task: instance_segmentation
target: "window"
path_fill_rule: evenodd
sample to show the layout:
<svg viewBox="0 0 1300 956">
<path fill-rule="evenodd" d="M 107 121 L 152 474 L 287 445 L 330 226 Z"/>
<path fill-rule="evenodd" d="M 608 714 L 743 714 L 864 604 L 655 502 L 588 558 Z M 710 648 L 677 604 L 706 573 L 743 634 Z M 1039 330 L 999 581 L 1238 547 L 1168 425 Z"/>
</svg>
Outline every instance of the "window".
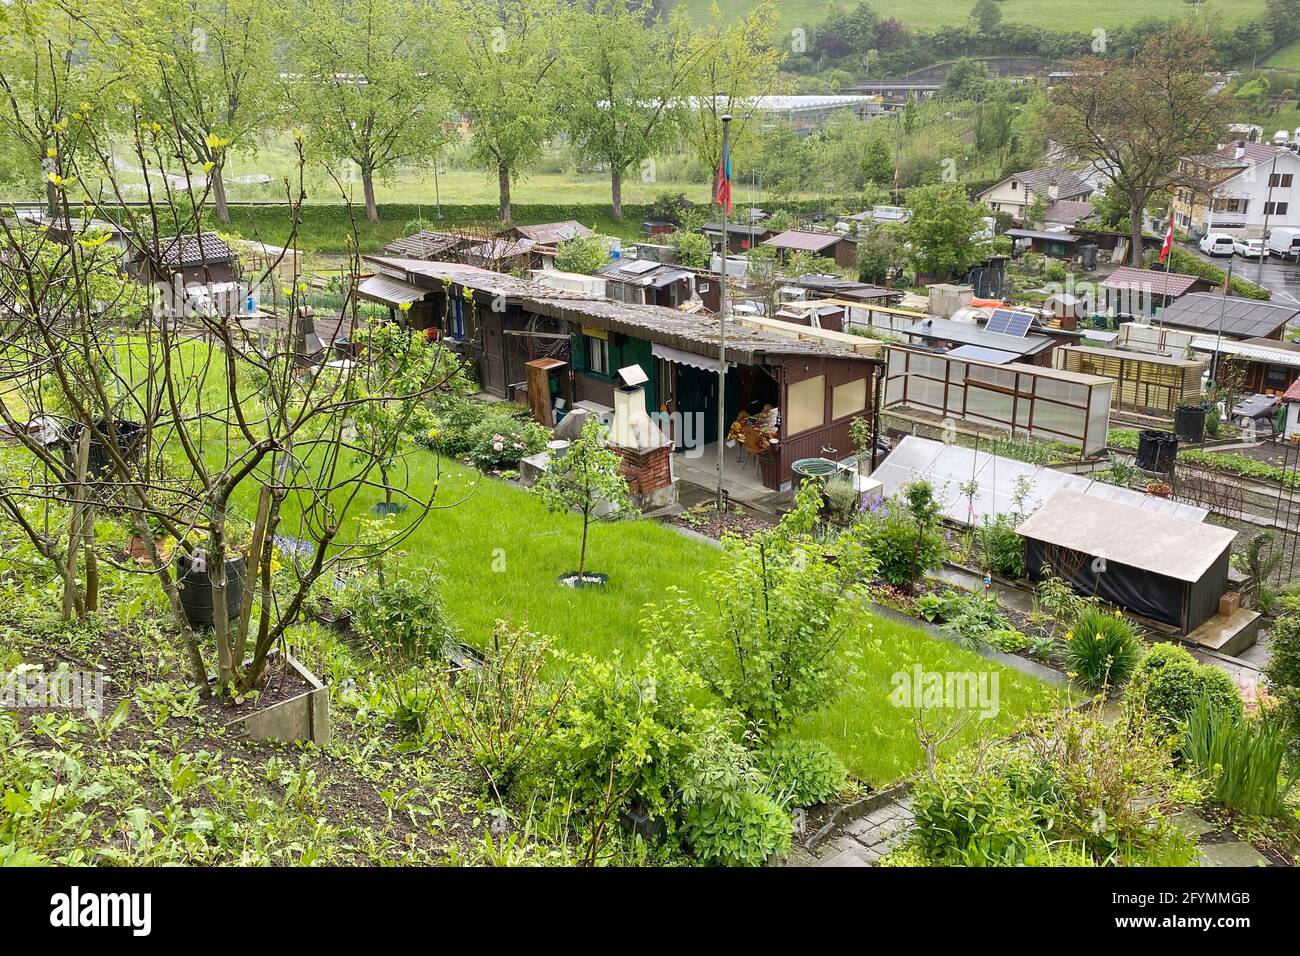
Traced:
<svg viewBox="0 0 1300 956">
<path fill-rule="evenodd" d="M 1281 366 L 1268 366 L 1265 375 L 1265 388 L 1284 391 L 1290 386 L 1292 379 L 1289 368 Z"/>
<path fill-rule="evenodd" d="M 832 420 L 837 420 L 861 411 L 866 408 L 867 384 L 866 378 L 860 378 L 834 387 L 832 394 Z"/>
<path fill-rule="evenodd" d="M 1269 180 L 1269 187 L 1289 188 L 1292 184 L 1293 178 L 1293 174 L 1279 174 L 1275 173 L 1270 175 Z"/>
<path fill-rule="evenodd" d="M 1012 190 L 1016 190 L 1018 188 L 1018 184 L 1015 180 L 1011 180 L 1011 188 Z"/>
<path fill-rule="evenodd" d="M 461 339 L 465 338 L 463 308 L 465 303 L 460 297 L 451 298 L 447 322 L 447 334 L 449 338 Z"/>
<path fill-rule="evenodd" d="M 1286 215 L 1290 203 L 1285 202 L 1266 202 L 1264 210 L 1265 215 Z"/>
<path fill-rule="evenodd" d="M 787 421 L 789 435 L 797 434 L 822 425 L 825 419 L 825 375 L 819 375 L 790 385 L 787 390 L 789 409 Z"/>
<path fill-rule="evenodd" d="M 609 357 L 607 340 L 588 335 L 584 337 L 586 342 L 586 367 L 588 372 L 601 375 L 609 375 Z"/>
</svg>

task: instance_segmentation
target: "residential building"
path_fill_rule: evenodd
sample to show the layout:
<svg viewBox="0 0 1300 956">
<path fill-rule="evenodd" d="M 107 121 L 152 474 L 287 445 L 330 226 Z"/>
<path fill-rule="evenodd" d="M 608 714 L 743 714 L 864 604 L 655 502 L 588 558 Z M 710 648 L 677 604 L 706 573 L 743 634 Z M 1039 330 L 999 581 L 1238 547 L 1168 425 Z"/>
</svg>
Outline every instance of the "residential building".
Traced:
<svg viewBox="0 0 1300 956">
<path fill-rule="evenodd" d="M 1025 221 L 1027 209 L 1037 199 L 1048 205 L 1064 201 L 1084 201 L 1092 192 L 1092 187 L 1072 170 L 1056 165 L 1050 165 L 1014 174 L 980 193 L 977 198 L 995 212 L 1007 212 L 1015 219 Z"/>
<path fill-rule="evenodd" d="M 1179 167 L 1180 184 L 1174 191 L 1172 210 L 1175 227 L 1197 238 L 1211 232 L 1248 237 L 1262 237 L 1269 228 L 1300 225 L 1300 157 L 1287 147 L 1237 140 L 1212 153 L 1182 158 Z"/>
</svg>

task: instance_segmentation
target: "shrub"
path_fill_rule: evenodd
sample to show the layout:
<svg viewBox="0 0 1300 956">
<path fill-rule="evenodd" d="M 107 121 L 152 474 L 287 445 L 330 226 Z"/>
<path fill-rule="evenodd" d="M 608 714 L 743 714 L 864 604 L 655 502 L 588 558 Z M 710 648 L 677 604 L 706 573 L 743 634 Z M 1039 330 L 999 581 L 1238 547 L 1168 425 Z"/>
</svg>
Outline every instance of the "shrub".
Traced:
<svg viewBox="0 0 1300 956">
<path fill-rule="evenodd" d="M 1016 522 L 1004 513 L 991 520 L 986 516 L 978 532 L 978 538 L 986 566 L 991 573 L 1014 579 L 1024 577 L 1026 573 L 1024 540 L 1015 531 Z"/>
<path fill-rule="evenodd" d="M 1130 679 L 1142 655 L 1142 645 L 1135 626 L 1116 612 L 1109 614 L 1099 608 L 1091 608 L 1080 614 L 1066 638 L 1066 663 L 1082 684 L 1092 690 L 1123 685 Z"/>
<path fill-rule="evenodd" d="M 770 796 L 745 790 L 731 803 L 713 802 L 692 806 L 685 815 L 684 834 L 696 855 L 705 863 L 726 866 L 759 866 L 772 856 L 785 854 L 791 846 L 792 825 L 789 814 Z"/>
<path fill-rule="evenodd" d="M 454 637 L 454 630 L 448 618 L 437 580 L 431 577 L 417 582 L 406 577 L 390 578 L 380 584 L 369 576 L 351 583 L 338 603 L 340 608 L 352 612 L 352 628 L 361 636 L 406 664 L 419 664 L 443 657 Z"/>
<path fill-rule="evenodd" d="M 918 598 L 916 603 L 921 616 L 929 621 L 940 623 L 956 634 L 964 645 L 971 647 L 979 647 L 990 643 L 992 635 L 1007 632 L 1016 633 L 1002 612 L 995 595 L 959 592 L 949 589 L 941 595 L 927 594 Z"/>
<path fill-rule="evenodd" d="M 1033 642 L 1025 633 L 1013 628 L 991 631 L 987 638 L 988 646 L 1005 653 L 1016 653 L 1030 647 Z"/>
<path fill-rule="evenodd" d="M 560 243 L 557 248 L 555 267 L 562 271 L 583 274 L 592 274 L 610 261 L 610 253 L 607 239 L 598 235 L 579 237 Z"/>
<path fill-rule="evenodd" d="M 1136 668 L 1125 694 L 1125 702 L 1143 714 L 1156 718 L 1163 731 L 1171 732 L 1188 719 L 1198 701 L 1207 699 L 1214 709 L 1239 714 L 1243 711 L 1239 691 L 1229 675 L 1221 669 L 1198 662 L 1186 649 L 1171 643 L 1156 644 L 1144 656 Z"/>
<path fill-rule="evenodd" d="M 477 467 L 484 470 L 497 470 L 517 467 L 520 460 L 545 449 L 550 434 L 537 423 L 506 413 L 493 413 L 472 427 L 467 434 L 468 455 Z"/>
<path fill-rule="evenodd" d="M 1270 659 L 1265 671 L 1269 684 L 1269 692 L 1279 700 L 1279 712 L 1289 729 L 1293 750 L 1300 750 L 1300 616 L 1285 616 L 1275 621 L 1270 631 Z"/>
<path fill-rule="evenodd" d="M 1213 782 L 1215 801 L 1230 810 L 1253 816 L 1282 816 L 1287 797 L 1300 775 L 1300 767 L 1283 783 L 1281 777 L 1287 742 L 1281 721 L 1268 715 L 1256 720 L 1247 719 L 1240 714 L 1214 708 L 1206 698 L 1198 699 L 1188 718 L 1180 754 L 1200 776 Z"/>
<path fill-rule="evenodd" d="M 864 520 L 864 532 L 868 546 L 880 564 L 879 575 L 884 582 L 897 586 L 911 586 L 929 572 L 942 566 L 945 550 L 942 537 L 937 529 L 938 513 L 930 496 L 929 485 L 919 484 L 909 489 L 910 498 L 898 497 L 887 502 Z"/>
<path fill-rule="evenodd" d="M 1188 865 L 1196 852 L 1187 837 L 1170 822 L 1173 813 L 1201 797 L 1201 788 L 1176 772 L 1169 749 L 1150 733 L 1108 725 L 1093 711 L 1070 711 L 1029 723 L 1016 739 L 1005 741 L 980 754 L 967 751 L 937 765 L 933 774 L 922 777 L 913 789 L 914 841 L 930 864 L 984 866 L 1025 865 Z"/>
<path fill-rule="evenodd" d="M 469 398 L 457 396 L 447 396 L 440 399 L 433 408 L 433 424 L 421 442 L 426 446 L 450 457 L 464 458 L 470 451 L 469 432 L 489 414 L 489 406 Z"/>
<path fill-rule="evenodd" d="M 778 738 L 759 752 L 759 766 L 768 778 L 770 792 L 785 806 L 803 807 L 825 802 L 835 796 L 844 788 L 847 778 L 847 771 L 841 760 L 831 749 L 821 742 L 794 738 Z"/>
</svg>

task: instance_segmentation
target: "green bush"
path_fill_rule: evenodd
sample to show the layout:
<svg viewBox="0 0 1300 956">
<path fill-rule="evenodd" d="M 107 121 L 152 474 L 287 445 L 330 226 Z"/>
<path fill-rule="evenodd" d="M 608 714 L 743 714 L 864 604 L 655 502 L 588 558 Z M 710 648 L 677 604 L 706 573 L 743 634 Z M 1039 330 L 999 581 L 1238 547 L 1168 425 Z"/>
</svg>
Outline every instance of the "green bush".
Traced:
<svg viewBox="0 0 1300 956">
<path fill-rule="evenodd" d="M 1008 620 L 1003 614 L 995 595 L 961 592 L 950 589 L 940 595 L 930 594 L 920 596 L 916 602 L 918 610 L 923 618 L 934 623 L 940 623 L 956 634 L 965 646 L 978 647 L 989 644 L 994 634 L 1009 632 L 1014 633 Z"/>
<path fill-rule="evenodd" d="M 1284 781 L 1281 775 L 1287 747 L 1287 739 L 1281 719 L 1269 716 L 1256 720 L 1247 719 L 1240 714 L 1214 708 L 1206 698 L 1197 701 L 1188 718 L 1180 755 L 1203 778 L 1213 783 L 1215 802 L 1230 810 L 1247 815 L 1277 817 L 1283 814 L 1288 796 L 1300 775 L 1300 767 Z"/>
<path fill-rule="evenodd" d="M 1016 520 L 1005 514 L 1001 514 L 990 520 L 987 515 L 978 531 L 978 538 L 986 567 L 991 573 L 1014 579 L 1024 578 L 1026 572 L 1024 540 L 1015 532 Z"/>
<path fill-rule="evenodd" d="M 837 795 L 844 788 L 847 778 L 847 771 L 841 760 L 831 749 L 821 742 L 794 738 L 780 738 L 762 749 L 759 754 L 759 767 L 768 777 L 768 789 L 783 806 L 804 807 L 825 802 Z"/>
<path fill-rule="evenodd" d="M 895 586 L 910 586 L 926 574 L 942 566 L 945 550 L 943 538 L 935 528 L 917 524 L 906 512 L 898 510 L 888 502 L 882 510 L 866 519 L 865 536 L 872 553 L 880 563 L 880 579 Z"/>
<path fill-rule="evenodd" d="M 708 864 L 726 866 L 760 866 L 772 856 L 785 854 L 790 849 L 792 830 L 790 815 L 774 799 L 761 793 L 745 791 L 731 804 L 715 802 L 693 806 L 687 811 L 684 823 L 684 835 L 698 858 Z"/>
<path fill-rule="evenodd" d="M 440 658 L 445 655 L 454 636 L 454 629 L 448 618 L 437 580 L 425 579 L 417 582 L 405 577 L 389 578 L 381 585 L 370 576 L 350 584 L 337 602 L 341 610 L 351 611 L 352 626 L 358 635 L 393 654 L 403 662 L 417 664 Z"/>
<path fill-rule="evenodd" d="M 1265 671 L 1270 694 L 1279 700 L 1279 712 L 1287 725 L 1293 751 L 1300 751 L 1300 616 L 1290 615 L 1277 619 L 1270 630 L 1270 659 Z"/>
<path fill-rule="evenodd" d="M 433 408 L 433 424 L 422 443 L 433 450 L 458 459 L 467 456 L 470 450 L 469 432 L 488 415 L 488 406 L 483 403 L 466 397 L 447 396 L 440 399 Z"/>
<path fill-rule="evenodd" d="M 1168 642 L 1153 646 L 1140 661 L 1125 692 L 1125 702 L 1142 714 L 1155 718 L 1164 731 L 1171 732 L 1188 719 L 1198 701 L 1207 699 L 1214 709 L 1237 714 L 1242 713 L 1242 701 L 1237 687 L 1227 672 L 1212 666 L 1201 664 L 1183 647 Z"/>
<path fill-rule="evenodd" d="M 1108 613 L 1100 609 L 1095 608 L 1082 611 L 1067 635 L 1065 654 L 1068 667 L 1082 684 L 1092 690 L 1121 686 L 1130 679 L 1142 655 L 1142 644 L 1135 626 L 1117 613 Z"/>
<path fill-rule="evenodd" d="M 485 470 L 497 470 L 517 467 L 520 460 L 544 449 L 550 436 L 546 430 L 535 422 L 509 412 L 494 412 L 473 426 L 466 436 L 469 457 L 478 468 Z"/>
<path fill-rule="evenodd" d="M 1033 642 L 1026 634 L 1014 628 L 1008 628 L 991 632 L 987 638 L 988 646 L 1005 653 L 1016 653 L 1030 647 Z"/>
</svg>

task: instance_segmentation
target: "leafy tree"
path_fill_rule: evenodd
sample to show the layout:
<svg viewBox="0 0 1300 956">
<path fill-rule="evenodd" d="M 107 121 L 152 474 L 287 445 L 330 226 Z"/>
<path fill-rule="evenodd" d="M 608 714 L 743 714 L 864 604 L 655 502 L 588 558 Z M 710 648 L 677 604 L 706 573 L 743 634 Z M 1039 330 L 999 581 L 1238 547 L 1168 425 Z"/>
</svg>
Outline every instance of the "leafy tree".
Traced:
<svg viewBox="0 0 1300 956">
<path fill-rule="evenodd" d="M 620 510 L 629 507 L 628 486 L 620 471 L 621 458 L 605 445 L 605 429 L 598 416 L 590 415 L 584 423 L 580 434 L 561 455 L 552 458 L 547 469 L 534 487 L 535 491 L 550 510 L 558 512 L 578 511 L 582 518 L 582 528 L 579 565 L 577 571 L 579 584 L 584 573 L 589 527 L 599 508 L 609 504 Z"/>
<path fill-rule="evenodd" d="M 981 34 L 987 36 L 993 34 L 1002 21 L 1002 12 L 996 0 L 977 0 L 970 13 L 970 19 L 977 27 Z"/>
<path fill-rule="evenodd" d="M 906 257 L 904 242 L 897 227 L 890 225 L 878 225 L 871 228 L 859 237 L 857 266 L 860 281 L 878 284 L 889 285 Z"/>
<path fill-rule="evenodd" d="M 511 187 L 524 165 L 538 156 L 546 139 L 560 128 L 561 72 L 572 67 L 569 60 L 573 21 L 571 6 L 558 0 L 438 0 L 438 69 L 443 82 L 452 92 L 456 105 L 470 117 L 472 157 L 478 164 L 497 173 L 501 221 L 512 222 Z M 639 141 L 610 138 L 611 151 L 620 152 Z"/>
<path fill-rule="evenodd" d="M 1042 196 L 1035 194 L 1033 198 L 1026 208 L 1025 219 L 1027 223 L 1035 224 L 1039 224 L 1043 222 L 1046 216 L 1047 204 Z"/>
<path fill-rule="evenodd" d="M 775 528 L 727 544 L 732 563 L 712 576 L 711 593 L 727 597 L 700 605 L 680 596 L 664 606 L 651 608 L 643 622 L 643 631 L 652 638 L 671 638 L 683 659 L 717 695 L 765 732 L 774 731 L 831 700 L 843 676 L 836 664 L 836 650 L 858 607 L 864 582 L 874 573 L 875 564 L 852 530 L 829 542 L 814 535 L 822 502 L 822 485 L 811 481 L 800 488 L 794 509 Z"/>
<path fill-rule="evenodd" d="M 367 221 L 379 220 L 374 181 L 403 163 L 431 159 L 446 136 L 447 108 L 432 77 L 428 75 L 427 51 L 419 49 L 420 34 L 410 28 L 426 14 L 421 0 L 295 0 L 288 12 L 293 19 L 292 29 L 286 30 L 289 56 L 300 75 L 288 91 L 296 111 L 310 126 L 309 148 L 324 160 L 352 162 L 361 178 Z"/>
<path fill-rule="evenodd" d="M 1046 126 L 1054 140 L 1067 152 L 1079 158 L 1107 165 L 1114 181 L 1128 199 L 1131 237 L 1130 264 L 1142 266 L 1142 212 L 1149 197 L 1179 181 L 1179 158 L 1212 149 L 1227 117 L 1224 97 L 1211 94 L 1207 70 L 1211 69 L 1216 53 L 1206 37 L 1181 28 L 1153 36 L 1130 64 L 1090 57 L 1074 64 L 1070 79 L 1056 88 Z"/>
<path fill-rule="evenodd" d="M 911 260 L 918 273 L 941 279 L 963 274 L 972 266 L 987 256 L 987 243 L 974 237 L 983 227 L 983 219 L 989 214 L 985 206 L 969 202 L 963 187 L 954 182 L 912 188 L 907 194 L 907 203 L 913 215 L 906 228 L 911 245 Z"/>
<path fill-rule="evenodd" d="M 606 240 L 600 236 L 582 236 L 562 243 L 557 247 L 556 268 L 563 271 L 584 274 L 592 274 L 610 261 L 610 255 Z"/>
<path fill-rule="evenodd" d="M 634 0 L 597 0 L 591 10 L 577 14 L 573 61 L 563 72 L 565 110 L 569 131 L 580 154 L 609 166 L 614 219 L 623 221 L 622 189 L 626 172 L 677 140 L 687 107 L 686 94 L 701 49 L 692 47 L 686 11 L 680 8 L 667 22 L 657 19 L 648 24 Z"/>
<path fill-rule="evenodd" d="M 989 85 L 988 67 L 982 60 L 964 57 L 952 65 L 939 92 L 940 97 L 951 100 L 979 101 L 984 97 Z"/>
<path fill-rule="evenodd" d="M 877 137 L 870 142 L 862 159 L 862 172 L 865 182 L 883 186 L 892 186 L 895 167 L 894 156 L 888 144 L 881 138 Z"/>
<path fill-rule="evenodd" d="M 746 17 L 739 20 L 724 16 L 715 5 L 710 23 L 695 32 L 692 39 L 692 55 L 696 65 L 691 92 L 696 99 L 696 107 L 690 113 L 687 131 L 687 141 L 698 162 L 714 176 L 720 165 L 723 115 L 732 115 L 731 133 L 733 175 L 752 161 L 746 158 L 758 152 L 757 128 L 762 126 L 755 98 L 778 91 L 780 83 L 778 68 L 783 56 L 771 43 L 777 24 L 776 6 L 772 0 L 765 0 Z"/>
<path fill-rule="evenodd" d="M 668 244 L 672 246 L 677 256 L 679 263 L 691 268 L 706 269 L 710 265 L 712 253 L 711 243 L 708 237 L 701 233 L 682 228 L 674 231 L 667 238 Z"/>
<path fill-rule="evenodd" d="M 274 7 L 258 0 L 144 0 L 129 9 L 141 19 L 139 35 L 146 40 L 143 49 L 167 67 L 158 73 L 152 65 L 139 79 L 150 112 L 166 119 L 184 148 L 184 161 L 207 175 L 211 188 L 214 215 L 223 222 L 230 221 L 223 171 L 229 147 L 250 148 L 254 135 L 267 125 L 282 104 L 276 86 Z"/>
</svg>

